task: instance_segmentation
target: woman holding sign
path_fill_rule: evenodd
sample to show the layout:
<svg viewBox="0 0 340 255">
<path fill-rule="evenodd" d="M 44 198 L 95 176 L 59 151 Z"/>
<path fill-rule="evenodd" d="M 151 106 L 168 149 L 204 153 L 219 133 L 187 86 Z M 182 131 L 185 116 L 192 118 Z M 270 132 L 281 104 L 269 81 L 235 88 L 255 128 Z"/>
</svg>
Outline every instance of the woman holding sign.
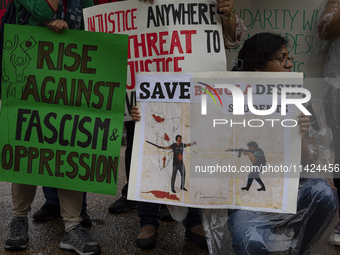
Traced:
<svg viewBox="0 0 340 255">
<path fill-rule="evenodd" d="M 338 209 L 338 201 L 335 194 L 335 190 L 327 180 L 316 175 L 311 176 L 309 172 L 302 172 L 299 183 L 297 214 L 284 214 L 254 211 L 238 210 L 203 210 L 203 225 L 213 240 L 210 247 L 213 252 L 222 254 L 231 246 L 227 241 L 230 232 L 232 240 L 232 249 L 237 254 L 247 255 L 274 254 L 330 254 L 327 245 L 332 232 L 331 223 L 335 221 L 335 216 Z M 244 45 L 239 53 L 234 71 L 283 72 L 289 72 L 293 66 L 293 62 L 286 47 L 286 40 L 281 36 L 269 33 L 262 33 L 254 36 L 245 41 Z M 318 146 L 323 149 L 323 144 L 319 144 L 327 129 L 321 127 L 323 123 L 314 112 L 310 104 L 307 110 L 313 114 L 310 118 L 299 113 L 299 123 L 301 138 L 301 165 L 317 164 L 325 161 L 320 161 L 322 156 L 318 154 Z M 225 218 L 224 222 L 217 220 Z"/>
<path fill-rule="evenodd" d="M 233 0 L 217 0 L 217 10 L 221 17 L 224 39 L 226 49 L 236 49 L 243 41 L 246 30 L 246 26 L 243 21 L 236 16 L 232 11 L 234 2 Z M 158 221 L 161 216 L 159 210 L 159 204 L 143 202 L 139 202 L 138 214 L 140 218 L 141 230 L 136 239 L 137 245 L 142 248 L 153 248 L 157 243 L 157 229 L 159 225 Z M 204 232 L 199 213 L 197 208 L 189 208 L 188 213 L 183 222 L 186 229 L 185 236 L 193 241 L 196 245 L 206 247 L 207 245 Z M 140 116 L 137 107 L 133 107 L 130 113 L 134 120 L 135 121 L 140 121 Z M 144 0 L 145 3 L 148 0 Z"/>
<path fill-rule="evenodd" d="M 33 0 L 29 1 L 23 0 L 13 0 L 17 11 L 17 23 L 24 8 L 31 14 L 26 25 L 35 26 L 46 26 L 54 32 L 59 32 L 65 29 L 81 29 L 83 25 L 82 16 L 82 9 L 93 5 L 92 0 Z M 101 250 L 100 246 L 92 240 L 82 228 L 80 224 L 82 220 L 81 216 L 83 197 L 83 192 L 60 189 L 58 189 L 58 193 L 60 201 L 60 213 L 63 218 L 65 226 L 65 231 L 60 246 L 61 250 L 73 251 L 79 254 L 86 254 L 91 255 L 99 254 Z M 27 248 L 28 236 L 28 226 L 27 215 L 31 209 L 31 204 L 34 199 L 36 190 L 36 186 L 13 183 L 12 190 L 13 205 L 12 210 L 14 217 L 10 224 L 9 238 L 6 241 L 5 248 L 9 250 L 21 250 Z"/>
</svg>

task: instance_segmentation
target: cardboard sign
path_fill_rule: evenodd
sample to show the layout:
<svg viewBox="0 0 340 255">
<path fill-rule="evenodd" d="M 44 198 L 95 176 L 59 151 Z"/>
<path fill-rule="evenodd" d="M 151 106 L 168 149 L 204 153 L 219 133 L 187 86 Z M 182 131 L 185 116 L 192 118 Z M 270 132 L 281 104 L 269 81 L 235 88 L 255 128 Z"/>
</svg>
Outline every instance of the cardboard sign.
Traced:
<svg viewBox="0 0 340 255">
<path fill-rule="evenodd" d="M 222 30 L 221 19 L 217 13 L 216 2 L 212 0 L 186 1 L 157 0 L 152 3 L 140 1 L 126 1 L 104 4 L 84 9 L 85 30 L 109 33 L 129 34 L 127 91 L 126 102 L 126 109 L 136 104 L 135 83 L 135 73 L 140 72 L 167 72 L 202 71 L 226 71 L 226 62 Z M 125 120 L 131 120 L 127 110 Z"/>
<path fill-rule="evenodd" d="M 115 195 L 124 115 L 124 109 L 128 36 L 69 30 L 65 30 L 59 33 L 54 33 L 47 28 L 13 25 L 5 25 L 3 60 L 2 102 L 0 120 L 0 136 L 1 168 L 0 179 L 4 181 Z"/>
<path fill-rule="evenodd" d="M 269 32 L 279 34 L 285 38 L 288 42 L 287 48 L 289 51 L 289 56 L 294 58 L 293 66 L 291 72 L 303 72 L 305 87 L 309 89 L 312 94 L 312 98 L 316 98 L 322 96 L 322 87 L 320 84 L 323 70 L 326 57 L 325 55 L 320 55 L 320 51 L 316 46 L 319 40 L 317 30 L 318 15 L 321 4 L 325 4 L 325 1 L 319 0 L 314 1 L 304 0 L 297 1 L 291 0 L 282 1 L 278 0 L 265 0 L 259 1 L 246 0 L 234 2 L 234 13 L 244 20 L 247 26 L 247 34 L 245 40 L 258 33 Z M 231 70 L 233 66 L 231 63 L 237 56 L 239 51 L 242 47 L 242 44 L 237 50 L 228 50 L 227 56 L 228 58 L 228 70 Z"/>
</svg>

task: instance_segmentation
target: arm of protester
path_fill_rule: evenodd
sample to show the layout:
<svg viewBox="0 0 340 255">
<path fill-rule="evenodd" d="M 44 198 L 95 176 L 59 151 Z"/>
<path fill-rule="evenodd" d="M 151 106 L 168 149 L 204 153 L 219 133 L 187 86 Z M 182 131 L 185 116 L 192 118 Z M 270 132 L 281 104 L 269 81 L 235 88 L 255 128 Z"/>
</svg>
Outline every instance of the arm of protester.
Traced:
<svg viewBox="0 0 340 255">
<path fill-rule="evenodd" d="M 47 1 L 56 13 L 57 9 L 58 11 L 59 0 L 47 0 Z"/>
<path fill-rule="evenodd" d="M 46 26 L 52 31 L 55 32 L 59 32 L 63 30 L 64 29 L 69 29 L 68 25 L 65 21 L 57 19 L 55 20 L 53 20 L 49 22 L 45 22 Z"/>
<path fill-rule="evenodd" d="M 58 8 L 59 0 L 33 0 L 29 1 L 25 0 L 17 0 L 17 2 L 23 6 L 35 19 L 42 21 L 49 22 L 53 17 Z"/>
<path fill-rule="evenodd" d="M 320 17 L 318 24 L 318 30 L 320 38 L 328 40 L 332 40 L 335 39 L 340 36 L 340 0 L 329 0 L 326 5 L 323 12 Z"/>
<path fill-rule="evenodd" d="M 316 142 L 314 137 L 308 137 L 308 133 L 310 125 L 310 118 L 302 113 L 301 112 L 298 116 L 299 118 L 298 122 L 300 135 L 301 135 L 301 165 L 305 166 L 314 162 L 316 157 L 317 157 Z"/>
<path fill-rule="evenodd" d="M 234 15 L 233 10 L 234 0 L 217 0 L 217 8 L 220 13 L 222 13 L 221 16 L 222 25 L 225 48 L 230 49 L 236 49 L 243 42 L 247 29 L 245 22 L 236 15 Z"/>
<path fill-rule="evenodd" d="M 220 13 L 221 13 L 222 25 L 223 29 L 232 41 L 236 40 L 235 34 L 236 28 L 236 18 L 233 12 L 233 7 L 234 1 L 232 0 L 217 0 L 217 8 Z"/>
</svg>

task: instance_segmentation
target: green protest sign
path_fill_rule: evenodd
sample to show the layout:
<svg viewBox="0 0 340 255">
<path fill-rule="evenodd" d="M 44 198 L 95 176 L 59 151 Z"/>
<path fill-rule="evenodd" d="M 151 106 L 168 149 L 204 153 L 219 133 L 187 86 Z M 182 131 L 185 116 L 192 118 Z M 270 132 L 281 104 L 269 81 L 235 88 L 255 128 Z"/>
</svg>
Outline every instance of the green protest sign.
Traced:
<svg viewBox="0 0 340 255">
<path fill-rule="evenodd" d="M 67 30 L 55 34 L 47 28 L 13 25 L 5 25 L 0 123 L 0 161 L 1 165 L 0 180 L 4 181 L 61 188 L 98 193 L 116 195 L 116 189 L 122 131 L 123 127 L 126 86 L 128 36 L 112 34 Z"/>
</svg>

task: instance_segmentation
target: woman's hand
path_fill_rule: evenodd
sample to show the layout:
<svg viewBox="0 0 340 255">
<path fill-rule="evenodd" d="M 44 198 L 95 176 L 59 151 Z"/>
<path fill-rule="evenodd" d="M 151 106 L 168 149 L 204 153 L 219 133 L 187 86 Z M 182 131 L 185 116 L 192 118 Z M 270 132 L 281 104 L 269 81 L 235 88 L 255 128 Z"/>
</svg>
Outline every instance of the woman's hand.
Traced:
<svg viewBox="0 0 340 255">
<path fill-rule="evenodd" d="M 130 111 L 130 115 L 135 122 L 140 121 L 141 118 L 140 113 L 137 106 L 132 106 Z"/>
<path fill-rule="evenodd" d="M 305 115 L 301 112 L 298 116 L 299 120 L 298 119 L 299 131 L 301 135 L 301 165 L 305 166 L 308 164 L 315 163 L 318 157 L 318 152 L 315 137 L 307 137 L 310 125 L 310 117 Z"/>
<path fill-rule="evenodd" d="M 299 120 L 298 118 L 299 131 L 301 135 L 301 139 L 303 142 L 307 136 L 310 125 L 310 117 L 305 115 L 302 113 L 301 112 L 298 116 Z"/>
<path fill-rule="evenodd" d="M 337 39 L 340 35 L 340 27 L 339 23 L 340 19 L 340 0 L 328 0 L 327 4 L 324 6 L 324 10 L 319 19 L 318 24 L 318 29 L 319 35 L 321 39 L 332 40 Z"/>
<path fill-rule="evenodd" d="M 55 20 L 53 20 L 49 22 L 45 22 L 46 26 L 52 31 L 55 32 L 59 32 L 65 29 L 69 29 L 68 25 L 65 21 L 57 19 Z"/>
<path fill-rule="evenodd" d="M 234 0 L 217 0 L 217 8 L 219 12 L 223 13 L 222 17 L 223 16 L 229 16 L 230 14 L 233 10 L 233 8 Z"/>
</svg>

